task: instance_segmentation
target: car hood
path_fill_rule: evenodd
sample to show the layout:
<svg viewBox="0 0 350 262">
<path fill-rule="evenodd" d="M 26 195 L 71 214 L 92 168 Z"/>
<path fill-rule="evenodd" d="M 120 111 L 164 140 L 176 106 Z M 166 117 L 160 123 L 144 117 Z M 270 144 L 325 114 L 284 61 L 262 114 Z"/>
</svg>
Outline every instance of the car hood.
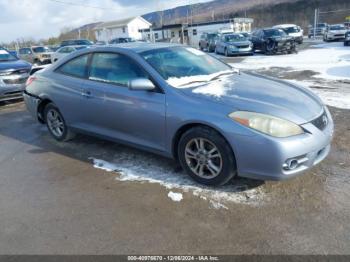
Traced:
<svg viewBox="0 0 350 262">
<path fill-rule="evenodd" d="M 241 73 L 224 77 L 206 84 L 194 87 L 182 88 L 180 90 L 189 96 L 206 99 L 229 106 L 229 110 L 233 111 L 237 110 L 257 112 L 267 114 L 286 119 L 295 123 L 300 124 L 306 123 L 318 117 L 323 112 L 323 104 L 319 98 L 310 91 L 302 87 L 296 86 L 290 83 L 249 73 Z"/>
<path fill-rule="evenodd" d="M 0 71 L 14 70 L 19 69 L 30 69 L 32 65 L 22 60 L 16 60 L 14 61 L 0 61 Z"/>
</svg>

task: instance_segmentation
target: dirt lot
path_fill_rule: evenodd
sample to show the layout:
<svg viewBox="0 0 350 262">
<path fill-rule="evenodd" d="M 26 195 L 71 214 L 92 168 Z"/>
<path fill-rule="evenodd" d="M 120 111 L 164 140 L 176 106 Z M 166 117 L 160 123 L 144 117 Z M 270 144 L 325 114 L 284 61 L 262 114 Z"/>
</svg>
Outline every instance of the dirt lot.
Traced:
<svg viewBox="0 0 350 262">
<path fill-rule="evenodd" d="M 241 179 L 237 179 L 227 186 L 216 189 L 200 187 L 185 177 L 172 161 L 154 155 L 116 144 L 85 136 L 79 136 L 69 143 L 58 143 L 50 137 L 45 127 L 35 122 L 28 114 L 23 103 L 19 102 L 0 106 L 0 254 L 191 254 L 350 254 L 350 128 L 349 111 L 330 107 L 336 126 L 332 151 L 327 159 L 304 175 L 287 182 L 263 182 Z M 97 163 L 96 158 L 122 166 L 126 163 L 139 172 L 135 177 L 123 176 L 122 172 L 107 172 L 101 162 Z M 183 199 L 178 203 L 167 196 L 170 191 L 182 194 Z M 97 169 L 93 166 L 94 158 Z"/>
</svg>

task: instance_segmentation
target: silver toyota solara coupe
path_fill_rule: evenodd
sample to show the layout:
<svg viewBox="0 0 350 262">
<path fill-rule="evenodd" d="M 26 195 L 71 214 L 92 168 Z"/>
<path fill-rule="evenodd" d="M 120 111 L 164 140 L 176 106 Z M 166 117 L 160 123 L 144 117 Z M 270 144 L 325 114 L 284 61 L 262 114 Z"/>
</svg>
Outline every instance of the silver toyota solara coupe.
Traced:
<svg viewBox="0 0 350 262">
<path fill-rule="evenodd" d="M 217 59 L 198 50 L 186 46 L 167 44 L 131 43 L 115 46 L 96 47 L 75 52 L 29 78 L 24 96 L 27 107 L 35 118 L 46 124 L 51 135 L 59 141 L 65 141 L 73 137 L 74 133 L 84 133 L 123 143 L 176 159 L 191 177 L 201 183 L 209 185 L 223 185 L 235 176 L 266 180 L 284 180 L 295 176 L 316 165 L 328 155 L 333 132 L 333 121 L 327 108 L 315 94 L 308 90 L 290 83 L 249 73 L 242 73 Z"/>
</svg>

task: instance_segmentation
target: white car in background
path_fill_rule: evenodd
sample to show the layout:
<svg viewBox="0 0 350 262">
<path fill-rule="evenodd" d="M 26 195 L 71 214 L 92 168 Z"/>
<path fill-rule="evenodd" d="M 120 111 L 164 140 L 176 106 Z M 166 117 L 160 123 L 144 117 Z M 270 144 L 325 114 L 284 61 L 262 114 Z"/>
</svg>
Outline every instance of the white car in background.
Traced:
<svg viewBox="0 0 350 262">
<path fill-rule="evenodd" d="M 281 24 L 273 27 L 274 28 L 278 29 L 282 29 L 286 34 L 292 37 L 294 37 L 295 41 L 299 44 L 302 44 L 303 42 L 303 38 L 304 32 L 302 28 L 301 30 L 301 27 L 294 24 Z"/>
<path fill-rule="evenodd" d="M 334 25 L 329 25 L 326 30 L 324 36 L 324 41 L 326 42 L 334 40 L 344 40 L 345 38 L 345 34 L 347 33 L 348 29 L 342 24 L 336 24 Z"/>
<path fill-rule="evenodd" d="M 51 62 L 53 63 L 66 56 L 75 51 L 86 48 L 88 47 L 83 45 L 78 45 L 76 46 L 65 46 L 60 48 L 54 52 L 51 56 Z"/>
</svg>

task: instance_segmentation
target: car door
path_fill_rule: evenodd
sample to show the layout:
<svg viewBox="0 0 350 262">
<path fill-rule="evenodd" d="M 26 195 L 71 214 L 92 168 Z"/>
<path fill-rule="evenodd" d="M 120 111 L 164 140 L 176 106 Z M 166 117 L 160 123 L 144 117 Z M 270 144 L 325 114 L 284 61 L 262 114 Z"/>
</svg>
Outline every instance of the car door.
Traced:
<svg viewBox="0 0 350 262">
<path fill-rule="evenodd" d="M 85 54 L 80 56 L 73 58 L 57 68 L 51 76 L 50 74 L 50 89 L 46 91 L 49 95 L 49 98 L 54 102 L 59 109 L 63 115 L 68 125 L 77 128 L 82 128 L 82 118 L 85 113 L 81 110 L 82 102 L 82 89 L 83 79 L 87 78 L 88 68 L 89 54 Z"/>
<path fill-rule="evenodd" d="M 164 150 L 165 124 L 165 94 L 157 89 L 154 91 L 133 91 L 128 88 L 128 82 L 133 79 L 142 78 L 150 78 L 149 74 L 134 60 L 127 55 L 118 53 L 103 52 L 101 53 L 94 53 L 91 60 L 89 79 L 84 82 L 84 91 L 87 95 L 84 100 L 83 105 L 83 110 L 85 111 L 84 124 L 90 130 L 95 133 L 134 144 L 162 151 Z"/>
<path fill-rule="evenodd" d="M 217 43 L 217 50 L 219 53 L 223 53 L 223 41 L 225 37 L 224 35 L 221 35 L 219 41 Z"/>
</svg>

